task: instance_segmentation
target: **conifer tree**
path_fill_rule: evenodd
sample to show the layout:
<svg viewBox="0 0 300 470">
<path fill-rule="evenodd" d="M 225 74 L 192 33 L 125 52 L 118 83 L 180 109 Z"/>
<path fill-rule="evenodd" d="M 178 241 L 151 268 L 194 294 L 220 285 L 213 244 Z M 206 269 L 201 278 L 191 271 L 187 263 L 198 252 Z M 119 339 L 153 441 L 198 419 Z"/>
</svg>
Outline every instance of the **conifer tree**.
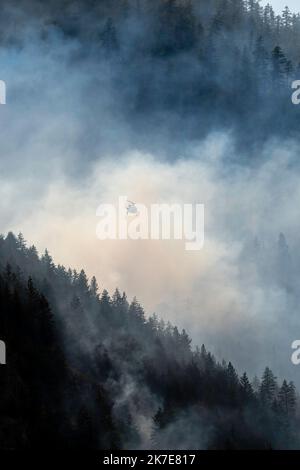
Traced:
<svg viewBox="0 0 300 470">
<path fill-rule="evenodd" d="M 262 377 L 260 388 L 260 397 L 262 402 L 267 405 L 271 406 L 276 396 L 277 385 L 276 378 L 273 373 L 269 367 L 266 367 Z"/>
</svg>

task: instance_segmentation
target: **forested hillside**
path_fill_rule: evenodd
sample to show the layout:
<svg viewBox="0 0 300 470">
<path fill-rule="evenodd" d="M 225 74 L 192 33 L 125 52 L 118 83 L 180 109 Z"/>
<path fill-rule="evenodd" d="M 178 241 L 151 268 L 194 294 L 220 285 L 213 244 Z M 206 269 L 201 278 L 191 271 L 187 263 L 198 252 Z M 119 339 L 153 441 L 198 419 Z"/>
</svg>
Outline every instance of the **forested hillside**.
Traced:
<svg viewBox="0 0 300 470">
<path fill-rule="evenodd" d="M 182 199 L 197 201 L 199 194 L 188 190 L 190 176 L 200 179 L 209 204 L 213 201 L 208 219 L 221 218 L 220 225 L 210 226 L 210 250 L 219 251 L 213 262 L 223 272 L 216 285 L 213 268 L 208 279 L 216 292 L 225 277 L 228 284 L 238 276 L 243 287 L 231 289 L 243 306 L 252 305 L 253 331 L 246 321 L 241 342 L 263 324 L 275 345 L 278 338 L 289 352 L 290 330 L 283 328 L 284 339 L 275 333 L 284 322 L 298 330 L 299 228 L 295 226 L 298 182 L 297 178 L 300 108 L 291 103 L 291 81 L 300 78 L 300 15 L 292 15 L 287 7 L 279 17 L 269 5 L 264 8 L 255 0 L 25 0 L 1 0 L 0 41 L 1 80 L 7 81 L 8 104 L 2 112 L 1 189 L 1 232 L 26 222 L 39 234 L 69 224 L 65 239 L 72 233 L 72 217 L 78 221 L 82 208 L 90 213 L 96 198 L 113 194 L 106 189 L 115 183 L 127 188 L 105 162 L 110 159 L 130 181 L 130 174 L 123 171 L 128 162 L 120 158 L 128 152 L 136 159 L 160 163 L 156 170 L 172 180 L 174 173 L 161 171 L 164 163 L 211 160 L 215 170 L 190 167 L 173 180 Z M 300 421 L 296 387 L 282 377 L 277 379 L 267 364 L 261 364 L 261 377 L 251 377 L 233 367 L 237 357 L 225 357 L 221 363 L 203 346 L 192 345 L 189 333 L 153 315 L 149 317 L 136 299 L 130 300 L 121 291 L 107 292 L 100 280 L 57 264 L 46 250 L 42 256 L 20 236 L 10 233 L 0 238 L 0 338 L 7 346 L 7 365 L 0 365 L 0 449 L 54 448 L 73 449 L 155 448 L 187 449 L 300 448 Z M 240 262 L 227 254 L 256 233 L 255 245 L 240 251 Z M 283 234 L 275 248 L 267 242 L 286 228 L 296 247 L 290 252 Z M 271 163 L 260 174 L 249 170 L 267 161 Z M 223 134 L 230 143 L 218 161 Z M 97 187 L 101 189 L 89 200 L 87 186 Z M 212 137 L 210 149 L 201 153 L 207 136 Z M 249 211 L 249 225 L 238 213 Z M 279 163 L 276 167 L 278 141 L 281 145 Z M 198 289 L 198 277 L 187 279 Z M 238 185 L 233 177 L 244 171 Z M 146 181 L 135 176 L 132 185 Z M 244 302 L 247 293 L 254 303 Z M 142 274 L 143 259 L 137 260 Z M 70 192 L 69 200 L 59 196 Z M 272 312 L 277 304 L 280 316 Z M 291 158 L 282 150 L 291 149 Z M 155 188 L 148 194 L 156 197 Z M 58 230 L 57 240 L 64 239 Z"/>
<path fill-rule="evenodd" d="M 155 141 L 159 140 L 160 147 L 171 139 L 179 142 L 199 139 L 212 131 L 231 131 L 241 149 L 254 151 L 271 136 L 297 137 L 300 114 L 297 107 L 291 104 L 291 80 L 300 78 L 300 15 L 292 14 L 287 7 L 281 15 L 276 16 L 271 6 L 261 7 L 256 0 L 114 0 L 47 2 L 33 0 L 20 2 L 13 9 L 10 2 L 4 2 L 1 23 L 1 41 L 3 46 L 14 49 L 22 48 L 24 41 L 37 41 L 45 46 L 45 53 L 64 44 L 67 49 L 67 60 L 74 69 L 80 64 L 91 73 L 91 90 L 96 85 L 100 91 L 104 88 L 110 97 L 105 105 L 114 109 L 113 118 L 123 119 L 141 145 L 154 145 L 148 135 L 156 134 Z M 91 106 L 94 112 L 104 106 L 102 94 L 92 92 Z"/>
<path fill-rule="evenodd" d="M 40 258 L 34 246 L 27 248 L 22 235 L 16 237 L 11 233 L 0 239 L 0 338 L 5 341 L 7 348 L 7 365 L 0 366 L 0 447 L 21 449 L 37 447 L 76 448 L 198 448 L 209 449 L 262 448 L 292 448 L 299 445 L 297 395 L 293 382 L 278 382 L 270 369 L 266 367 L 261 378 L 248 378 L 245 372 L 239 377 L 231 362 L 218 363 L 204 346 L 194 348 L 187 333 L 161 321 L 154 315 L 148 318 L 135 298 L 130 304 L 125 295 L 116 290 L 111 298 L 106 290 L 99 289 L 95 277 L 89 282 L 84 272 L 78 273 L 55 264 L 47 251 Z"/>
</svg>

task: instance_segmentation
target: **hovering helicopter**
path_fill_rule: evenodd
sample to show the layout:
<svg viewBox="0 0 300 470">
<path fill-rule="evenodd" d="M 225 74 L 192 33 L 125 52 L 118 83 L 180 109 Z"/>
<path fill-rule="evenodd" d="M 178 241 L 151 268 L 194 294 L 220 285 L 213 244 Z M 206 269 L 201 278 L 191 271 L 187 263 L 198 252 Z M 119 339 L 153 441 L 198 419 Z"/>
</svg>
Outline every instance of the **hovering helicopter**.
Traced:
<svg viewBox="0 0 300 470">
<path fill-rule="evenodd" d="M 126 208 L 127 212 L 127 216 L 129 214 L 134 214 L 134 215 L 138 214 L 138 210 L 135 203 L 131 201 L 128 200 L 127 202 L 128 204 Z"/>
</svg>

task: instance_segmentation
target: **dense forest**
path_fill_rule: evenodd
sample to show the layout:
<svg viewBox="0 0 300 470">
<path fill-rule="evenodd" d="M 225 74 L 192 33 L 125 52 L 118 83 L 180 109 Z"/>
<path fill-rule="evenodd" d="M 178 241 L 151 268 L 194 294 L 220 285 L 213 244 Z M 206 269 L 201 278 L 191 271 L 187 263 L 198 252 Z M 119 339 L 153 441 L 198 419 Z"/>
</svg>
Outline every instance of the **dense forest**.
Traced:
<svg viewBox="0 0 300 470">
<path fill-rule="evenodd" d="M 291 104 L 291 81 L 300 77 L 300 15 L 291 13 L 287 6 L 281 15 L 276 15 L 270 5 L 263 7 L 255 0 L 127 0 L 51 1 L 46 3 L 38 0 L 18 2 L 17 6 L 12 7 L 11 2 L 4 2 L 1 20 L 1 42 L 3 47 L 22 48 L 24 41 L 34 40 L 55 47 L 55 40 L 61 41 L 68 46 L 68 60 L 73 67 L 84 66 L 94 76 L 91 86 L 106 87 L 105 77 L 109 76 L 109 87 L 116 116 L 123 116 L 136 135 L 140 135 L 140 145 L 146 145 L 148 134 L 160 136 L 160 146 L 162 141 L 199 139 L 213 130 L 230 130 L 236 138 L 237 145 L 247 151 L 251 149 L 253 158 L 258 147 L 270 136 L 297 137 L 300 117 L 297 106 Z M 103 97 L 93 93 L 91 105 L 94 109 L 103 106 Z"/>
<path fill-rule="evenodd" d="M 79 272 L 56 265 L 47 250 L 40 258 L 34 246 L 27 247 L 22 234 L 17 237 L 10 233 L 0 239 L 0 337 L 7 345 L 7 364 L 0 366 L 0 445 L 1 449 L 60 448 L 104 449 L 111 448 L 155 448 L 226 449 L 249 448 L 269 449 L 299 447 L 299 420 L 297 394 L 294 384 L 285 380 L 280 385 L 270 368 L 266 367 L 261 378 L 249 379 L 246 373 L 239 376 L 231 362 L 218 362 L 205 346 L 193 348 L 188 334 L 154 316 L 147 317 L 136 299 L 131 302 L 117 289 L 111 297 L 106 290 L 99 289 L 95 277 L 89 281 L 84 271 Z"/>
<path fill-rule="evenodd" d="M 279 17 L 269 5 L 264 8 L 255 0 L 52 0 L 46 2 L 39 0 L 2 0 L 0 20 L 0 54 L 4 64 L 1 79 L 5 79 L 12 65 L 23 60 L 25 77 L 17 77 L 3 123 L 17 121 L 17 129 L 9 127 L 2 140 L 1 176 L 6 177 L 12 167 L 13 179 L 20 188 L 20 200 L 30 192 L 32 181 L 28 176 L 28 186 L 19 185 L 19 173 L 34 175 L 46 187 L 48 172 L 44 160 L 59 171 L 58 159 L 64 156 L 69 178 L 89 172 L 89 164 L 107 153 L 117 159 L 127 148 L 146 152 L 159 149 L 158 155 L 174 160 L 189 150 L 189 145 L 214 132 L 232 136 L 236 148 L 225 156 L 233 165 L 219 172 L 225 175 L 238 164 L 261 162 L 270 156 L 261 150 L 264 143 L 299 138 L 300 108 L 291 104 L 291 81 L 300 78 L 300 15 L 292 15 L 287 7 Z M 83 270 L 78 272 L 55 263 L 48 251 L 40 256 L 34 246 L 28 246 L 22 235 L 16 236 L 11 232 L 0 238 L 0 340 L 6 343 L 8 364 L 0 366 L 0 449 L 56 448 L 61 449 L 289 449 L 300 448 L 298 393 L 293 383 L 276 375 L 263 363 L 260 378 L 234 368 L 234 357 L 226 357 L 222 363 L 202 345 L 193 345 L 187 332 L 153 315 L 148 316 L 136 298 L 131 301 L 121 292 L 108 293 L 95 277 L 89 280 Z M 295 299 L 288 321 L 298 326 L 298 249 L 291 254 L 282 234 L 274 252 L 257 239 L 243 254 L 243 267 L 257 263 L 262 289 L 266 278 L 275 293 L 280 289 Z M 33 137 L 25 116 L 34 114 L 33 129 L 44 121 L 60 100 L 59 81 L 63 76 L 62 93 L 69 87 L 75 94 L 61 101 L 70 114 L 63 112 L 57 128 L 50 119 L 49 131 Z M 4 183 L 3 204 L 29 214 L 40 196 L 34 185 L 33 200 L 21 209 L 10 202 L 10 191 Z M 42 79 L 48 92 L 53 85 L 53 95 L 39 106 L 42 96 L 33 94 Z M 52 130 L 58 133 L 60 125 L 67 136 L 58 152 Z M 55 70 L 37 70 L 42 58 L 46 57 Z M 80 126 L 67 127 L 71 113 L 80 115 Z M 25 94 L 24 85 L 29 97 L 18 108 L 15 101 Z M 247 289 L 252 289 L 248 273 L 241 270 Z M 43 152 L 42 140 L 47 142 L 54 155 Z M 75 143 L 76 149 L 73 156 L 70 142 Z M 29 159 L 29 149 L 34 152 L 33 161 Z M 12 152 L 13 141 L 19 152 Z M 7 135 L 14 138 L 7 144 Z M 21 110 L 22 126 L 18 121 Z"/>
</svg>

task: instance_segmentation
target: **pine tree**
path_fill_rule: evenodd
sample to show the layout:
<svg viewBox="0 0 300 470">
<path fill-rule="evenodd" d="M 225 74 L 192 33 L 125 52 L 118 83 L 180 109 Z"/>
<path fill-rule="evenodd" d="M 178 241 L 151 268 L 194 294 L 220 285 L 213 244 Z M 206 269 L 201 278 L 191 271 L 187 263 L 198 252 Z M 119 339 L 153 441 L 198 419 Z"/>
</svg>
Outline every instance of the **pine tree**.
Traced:
<svg viewBox="0 0 300 470">
<path fill-rule="evenodd" d="M 286 6 L 283 11 L 282 14 L 283 25 L 285 29 L 285 30 L 289 30 L 292 24 L 292 15 L 290 10 L 288 6 Z"/>
<path fill-rule="evenodd" d="M 8 255 L 12 258 L 13 253 L 15 253 L 18 247 L 18 241 L 14 234 L 11 232 L 9 232 L 5 240 L 5 244 Z"/>
<path fill-rule="evenodd" d="M 239 381 L 238 375 L 236 371 L 231 362 L 229 362 L 227 368 L 227 375 L 231 383 L 237 384 Z"/>
<path fill-rule="evenodd" d="M 112 302 L 108 292 L 106 289 L 104 289 L 101 296 L 100 301 L 100 306 L 101 314 L 102 314 L 104 318 L 108 320 L 112 315 Z"/>
<path fill-rule="evenodd" d="M 254 395 L 254 392 L 251 384 L 246 373 L 246 371 L 242 376 L 240 380 L 240 383 L 242 391 L 243 396 L 247 399 L 252 399 Z"/>
<path fill-rule="evenodd" d="M 125 292 L 123 292 L 122 297 L 122 312 L 125 314 L 127 314 L 129 309 L 129 304 L 127 298 L 127 296 Z"/>
<path fill-rule="evenodd" d="M 207 352 L 204 344 L 202 344 L 200 352 L 202 358 L 205 359 L 207 355 Z"/>
<path fill-rule="evenodd" d="M 157 332 L 159 327 L 159 321 L 157 315 L 154 313 L 149 317 L 148 322 L 149 326 L 152 331 Z"/>
<path fill-rule="evenodd" d="M 99 289 L 96 277 L 94 275 L 91 280 L 89 289 L 92 296 L 93 297 L 98 299 L 99 297 L 98 291 Z"/>
<path fill-rule="evenodd" d="M 88 279 L 84 270 L 82 269 L 77 279 L 76 283 L 79 293 L 82 297 L 87 297 L 89 294 L 89 290 Z"/>
<path fill-rule="evenodd" d="M 270 406 L 272 405 L 272 403 L 276 396 L 277 385 L 276 378 L 273 373 L 270 369 L 269 367 L 266 367 L 262 377 L 260 388 L 260 397 L 262 402 Z"/>
<path fill-rule="evenodd" d="M 282 409 L 284 413 L 288 414 L 289 412 L 289 398 L 288 400 L 289 394 L 289 388 L 287 383 L 285 379 L 279 391 L 278 397 L 279 399 L 280 408 Z"/>
<path fill-rule="evenodd" d="M 270 15 L 269 13 L 270 20 L 270 24 L 272 32 L 274 29 L 275 31 L 276 25 L 276 16 L 274 10 L 272 6 L 270 6 Z"/>
<path fill-rule="evenodd" d="M 132 302 L 129 307 L 129 312 L 128 312 L 130 320 L 131 319 L 135 319 L 142 322 L 143 323 L 145 323 L 145 314 L 143 309 L 139 302 L 137 300 L 135 296 Z"/>
<path fill-rule="evenodd" d="M 30 263 L 34 263 L 37 264 L 39 260 L 39 257 L 38 252 L 35 246 L 33 244 L 32 246 L 28 248 L 27 252 L 27 256 Z"/>
<path fill-rule="evenodd" d="M 180 335 L 179 339 L 181 347 L 184 352 L 190 352 L 191 350 L 191 345 L 192 341 L 185 329 L 183 329 Z"/>
<path fill-rule="evenodd" d="M 254 53 L 254 58 L 255 68 L 257 73 L 258 79 L 259 79 L 263 89 L 265 90 L 268 86 L 267 79 L 268 81 L 268 54 L 264 44 L 264 40 L 262 36 L 258 36 L 255 46 Z"/>
<path fill-rule="evenodd" d="M 275 29 L 276 37 L 279 38 L 283 25 L 282 17 L 279 15 L 278 14 L 275 18 Z"/>
<path fill-rule="evenodd" d="M 117 287 L 113 295 L 112 299 L 112 303 L 115 309 L 119 309 L 119 306 L 120 308 L 122 302 L 122 298 L 120 292 L 118 288 Z"/>
<path fill-rule="evenodd" d="M 270 4 L 268 4 L 264 7 L 263 18 L 263 22 L 266 30 L 268 30 L 270 26 L 270 11 L 271 7 Z"/>
<path fill-rule="evenodd" d="M 296 388 L 293 382 L 291 380 L 288 385 L 289 390 L 288 394 L 289 412 L 290 414 L 294 414 L 296 410 L 297 405 Z"/>
<path fill-rule="evenodd" d="M 293 415 L 295 411 L 296 405 L 296 396 L 295 387 L 292 381 L 288 384 L 286 380 L 284 380 L 278 394 L 278 398 L 280 410 L 281 410 L 287 415 Z"/>
<path fill-rule="evenodd" d="M 285 80 L 286 76 L 286 66 L 287 60 L 281 48 L 282 47 L 277 46 L 273 49 L 272 54 L 273 78 L 276 81 L 280 81 L 278 82 L 282 84 Z"/>
<path fill-rule="evenodd" d="M 54 270 L 55 266 L 52 258 L 49 253 L 47 248 L 41 258 L 42 263 L 44 266 L 46 270 L 47 274 L 52 274 Z"/>
<path fill-rule="evenodd" d="M 20 232 L 18 235 L 17 242 L 17 246 L 21 253 L 22 251 L 23 255 L 26 251 L 26 242 L 22 233 Z"/>
</svg>

